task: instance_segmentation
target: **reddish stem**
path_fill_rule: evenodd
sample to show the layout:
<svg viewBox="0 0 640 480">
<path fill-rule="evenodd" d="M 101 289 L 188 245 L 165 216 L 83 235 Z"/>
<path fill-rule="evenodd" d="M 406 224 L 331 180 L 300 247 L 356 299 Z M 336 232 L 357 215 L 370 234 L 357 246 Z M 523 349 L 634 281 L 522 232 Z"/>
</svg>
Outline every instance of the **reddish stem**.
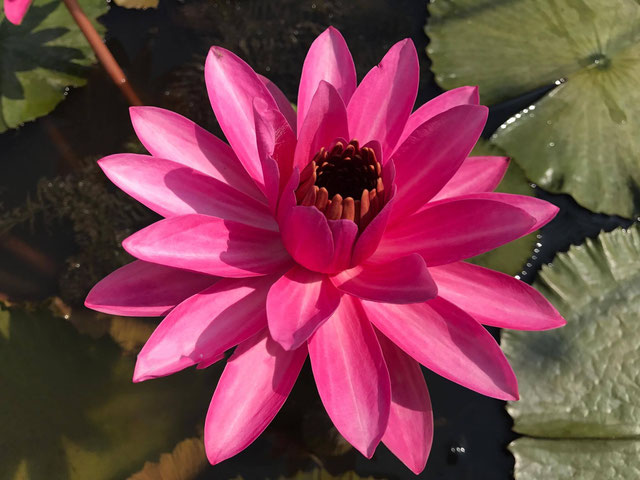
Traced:
<svg viewBox="0 0 640 480">
<path fill-rule="evenodd" d="M 76 0 L 63 0 L 65 5 L 87 40 L 94 51 L 97 57 L 114 82 L 121 90 L 131 105 L 136 106 L 142 105 L 141 101 L 129 83 L 124 73 L 96 30 Z"/>
</svg>

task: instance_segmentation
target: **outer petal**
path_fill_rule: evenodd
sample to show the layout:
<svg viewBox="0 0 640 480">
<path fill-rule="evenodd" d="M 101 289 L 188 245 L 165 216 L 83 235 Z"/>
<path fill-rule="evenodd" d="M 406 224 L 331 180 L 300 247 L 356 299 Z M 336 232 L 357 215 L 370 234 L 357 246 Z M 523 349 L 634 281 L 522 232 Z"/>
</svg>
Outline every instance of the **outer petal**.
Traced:
<svg viewBox="0 0 640 480">
<path fill-rule="evenodd" d="M 6 17 L 12 24 L 19 25 L 22 21 L 31 3 L 31 0 L 4 0 L 4 8 Z"/>
<path fill-rule="evenodd" d="M 255 180 L 258 185 L 263 186 L 262 169 L 257 153 L 253 104 L 254 100 L 258 98 L 263 100 L 271 108 L 278 109 L 275 101 L 267 88 L 254 71 L 242 60 L 231 52 L 220 47 L 211 47 L 205 66 L 205 78 L 211 104 L 217 119 L 228 141 L 249 174 Z"/>
<path fill-rule="evenodd" d="M 297 115 L 292 105 L 284 94 L 277 86 L 277 85 L 267 78 L 259 74 L 258 76 L 268 89 L 275 101 L 279 110 L 286 119 L 293 132 L 297 132 Z"/>
<path fill-rule="evenodd" d="M 378 302 L 402 304 L 424 302 L 433 298 L 437 295 L 437 288 L 421 256 L 415 254 L 385 263 L 375 264 L 364 263 L 349 270 L 345 270 L 330 278 L 334 285 L 341 291 L 360 298 Z"/>
<path fill-rule="evenodd" d="M 563 326 L 566 322 L 552 305 L 536 290 L 523 282 L 505 274 L 467 263 L 459 262 L 429 269 L 438 286 L 438 295 L 464 310 L 481 323 L 498 327 L 522 330 L 544 330 Z"/>
<path fill-rule="evenodd" d="M 265 307 L 267 292 L 275 280 L 274 276 L 245 279 L 223 279 L 211 287 L 190 297 L 179 305 L 162 321 L 145 344 L 138 357 L 133 378 L 136 382 L 167 375 L 198 363 L 208 364 L 212 359 L 216 359 L 227 350 L 237 345 L 265 328 L 267 323 Z"/>
<path fill-rule="evenodd" d="M 504 176 L 509 165 L 509 157 L 485 156 L 478 157 L 468 157 L 462 164 L 455 174 L 432 200 L 435 201 L 467 194 L 486 192 L 491 192 L 497 187 Z"/>
<path fill-rule="evenodd" d="M 246 277 L 263 275 L 276 272 L 290 264 L 291 260 L 283 246 L 278 233 L 260 229 L 235 222 L 202 215 L 192 214 L 161 220 L 135 233 L 123 241 L 123 246 L 127 252 L 141 260 L 188 270 L 226 277 Z"/>
<path fill-rule="evenodd" d="M 517 382 L 512 370 L 494 338 L 468 314 L 446 301 L 438 297 L 424 304 L 396 305 L 375 303 L 364 301 L 362 303 L 369 319 L 389 339 L 420 363 L 442 376 L 484 395 L 505 400 L 517 400 Z"/>
<path fill-rule="evenodd" d="M 294 165 L 301 170 L 310 162 L 315 154 L 323 147 L 328 148 L 338 138 L 349 138 L 346 108 L 337 90 L 327 82 L 321 81 L 311 102 L 299 132 L 295 153 Z"/>
<path fill-rule="evenodd" d="M 482 200 L 498 201 L 504 204 L 519 208 L 525 211 L 535 219 L 535 223 L 530 228 L 527 234 L 537 230 L 548 223 L 557 215 L 559 208 L 553 204 L 544 200 L 531 196 L 493 192 L 470 194 L 457 197 L 455 199 Z"/>
<path fill-rule="evenodd" d="M 182 301 L 192 295 L 212 285 L 217 281 L 216 277 L 145 262 L 138 260 L 122 267 L 113 272 L 96 284 L 88 294 L 84 304 L 89 308 L 109 314 L 127 316 L 159 316 L 164 315 Z"/>
<path fill-rule="evenodd" d="M 450 109 L 430 119 L 415 129 L 412 133 L 398 148 L 393 156 L 396 172 L 396 183 L 398 190 L 395 202 L 393 217 L 401 221 L 406 216 L 416 211 L 430 200 L 455 174 L 479 138 L 487 118 L 488 108 L 477 105 L 462 105 Z"/>
<path fill-rule="evenodd" d="M 373 68 L 364 78 L 348 104 L 347 108 L 351 138 L 357 139 L 363 144 L 371 140 L 378 140 L 381 144 L 385 159 L 389 157 L 395 146 L 402 132 L 413 107 L 417 95 L 419 75 L 418 57 L 414 46 L 409 38 L 399 42 L 392 47 L 378 65 Z"/>
<path fill-rule="evenodd" d="M 356 88 L 357 81 L 355 68 L 351 54 L 344 39 L 338 30 L 330 26 L 313 42 L 307 54 L 303 67 L 298 95 L 298 126 L 301 128 L 313 97 L 321 81 L 325 81 L 335 88 L 345 104 L 349 102 Z"/>
<path fill-rule="evenodd" d="M 478 87 L 474 86 L 463 86 L 447 91 L 427 102 L 410 115 L 405 126 L 398 144 L 400 146 L 409 135 L 419 126 L 433 117 L 451 108 L 461 105 L 479 105 L 479 98 Z"/>
<path fill-rule="evenodd" d="M 287 250 L 296 262 L 310 270 L 324 273 L 330 265 L 334 254 L 334 246 L 331 229 L 325 216 L 315 207 L 295 206 L 289 210 L 281 224 L 282 240 Z"/>
<path fill-rule="evenodd" d="M 392 395 L 389 422 L 382 441 L 403 463 L 417 475 L 424 469 L 430 452 L 433 438 L 433 416 L 431 403 L 426 383 L 419 364 L 397 347 L 383 335 L 379 333 L 378 338 L 390 374 Z"/>
<path fill-rule="evenodd" d="M 453 262 L 480 254 L 516 239 L 530 232 L 536 221 L 528 212 L 520 208 L 495 200 L 456 197 L 433 204 L 426 209 L 408 217 L 402 222 L 391 225 L 385 232 L 381 242 L 371 260 L 377 262 L 384 261 L 414 252 L 421 254 L 429 266 L 439 265 Z"/>
<path fill-rule="evenodd" d="M 214 465 L 233 456 L 247 447 L 262 433 L 278 412 L 286 400 L 305 361 L 307 354 L 306 347 L 291 351 L 286 351 L 270 338 L 265 328 L 264 333 L 255 336 L 238 346 L 228 363 L 218 383 L 209 408 L 205 422 L 204 437 L 205 448 L 209 462 Z"/>
<path fill-rule="evenodd" d="M 267 206 L 262 202 L 252 198 L 216 179 L 174 162 L 144 155 L 128 154 L 116 154 L 101 159 L 98 163 L 109 179 L 122 190 L 159 214 L 166 217 L 195 213 L 199 213 L 240 222 L 260 228 L 277 230 L 277 225 Z"/>
<path fill-rule="evenodd" d="M 167 159 L 194 169 L 213 177 L 246 194 L 264 201 L 263 196 L 236 156 L 231 147 L 187 118 L 171 111 L 155 107 L 130 107 L 131 120 L 136 134 L 145 147 L 153 156 Z"/>
<path fill-rule="evenodd" d="M 326 275 L 310 271 L 300 266 L 295 266 L 274 283 L 269 292 L 266 305 L 269 328 L 272 338 L 287 350 L 296 349 L 306 341 L 317 328 L 333 314 L 340 302 L 340 294 L 333 286 Z"/>
<path fill-rule="evenodd" d="M 344 295 L 339 307 L 331 318 L 316 331 L 309 341 L 309 351 L 312 369 L 321 399 L 333 423 L 346 440 L 368 458 L 372 456 L 386 429 L 389 415 L 391 393 L 389 375 L 375 334 L 356 299 Z"/>
</svg>

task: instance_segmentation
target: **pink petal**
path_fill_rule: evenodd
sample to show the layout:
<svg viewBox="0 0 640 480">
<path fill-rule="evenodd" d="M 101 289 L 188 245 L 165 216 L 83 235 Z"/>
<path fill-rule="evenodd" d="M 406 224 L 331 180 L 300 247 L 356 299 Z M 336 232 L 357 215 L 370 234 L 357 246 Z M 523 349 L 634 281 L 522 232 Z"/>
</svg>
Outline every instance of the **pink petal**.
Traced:
<svg viewBox="0 0 640 480">
<path fill-rule="evenodd" d="M 255 183 L 247 173 L 231 148 L 225 143 L 187 118 L 171 111 L 155 107 L 130 107 L 131 120 L 136 134 L 145 147 L 153 156 L 170 160 L 202 172 L 258 200 L 264 200 L 263 196 Z"/>
<path fill-rule="evenodd" d="M 485 156 L 478 157 L 468 157 L 454 175 L 438 193 L 434 197 L 431 201 L 435 201 L 467 194 L 485 192 L 491 192 L 498 186 L 505 174 L 509 165 L 509 157 Z"/>
<path fill-rule="evenodd" d="M 347 268 L 351 265 L 352 258 L 352 254 L 358 232 L 358 227 L 352 220 L 339 219 L 341 220 L 329 220 L 328 223 L 332 235 L 334 248 L 332 262 L 323 271 L 334 273 Z"/>
<path fill-rule="evenodd" d="M 292 171 L 291 175 L 284 184 L 281 195 L 279 199 L 276 217 L 281 230 L 285 224 L 288 216 L 296 205 L 295 189 L 299 186 L 300 170 L 296 167 Z"/>
<path fill-rule="evenodd" d="M 312 43 L 304 62 L 299 89 L 297 106 L 298 110 L 298 125 L 301 129 L 312 99 L 321 82 L 325 81 L 334 87 L 346 105 L 349 101 L 356 88 L 357 81 L 355 68 L 351 54 L 344 39 L 338 30 L 330 26 Z"/>
<path fill-rule="evenodd" d="M 378 302 L 404 304 L 424 302 L 433 298 L 437 295 L 437 288 L 422 258 L 417 253 L 385 263 L 375 264 L 362 264 L 331 277 L 333 284 L 340 290 L 351 295 L 364 299 Z"/>
<path fill-rule="evenodd" d="M 265 181 L 265 191 L 273 211 L 277 202 L 277 197 L 284 187 L 287 179 L 291 177 L 292 171 L 294 154 L 297 140 L 293 131 L 282 114 L 277 110 L 272 109 L 260 99 L 256 99 L 253 106 L 256 123 L 256 132 L 258 152 Z M 266 161 L 267 157 L 271 159 Z"/>
<path fill-rule="evenodd" d="M 266 305 L 269 328 L 272 338 L 287 350 L 296 349 L 306 341 L 317 328 L 333 314 L 340 302 L 340 294 L 333 286 L 326 275 L 310 271 L 300 266 L 295 266 L 274 283 L 269 292 Z"/>
<path fill-rule="evenodd" d="M 481 133 L 487 118 L 488 108 L 476 105 L 462 105 L 450 109 L 430 119 L 418 127 L 413 132 L 397 149 L 393 156 L 396 170 L 396 184 L 398 188 L 393 215 L 399 221 L 417 210 L 429 201 L 454 175 L 473 148 Z"/>
<path fill-rule="evenodd" d="M 139 353 L 134 374 L 134 381 L 138 382 L 171 374 L 190 366 L 200 363 L 209 364 L 212 360 L 216 360 L 227 350 L 237 345 L 265 328 L 267 324 L 265 305 L 268 290 L 275 280 L 273 276 L 244 279 L 222 279 L 214 285 L 190 297 L 178 305 L 158 326 Z"/>
<path fill-rule="evenodd" d="M 6 18 L 12 23 L 16 25 L 20 25 L 31 3 L 31 0 L 4 0 L 4 7 Z"/>
<path fill-rule="evenodd" d="M 196 213 L 204 214 L 244 223 L 256 227 L 271 230 L 277 230 L 277 224 L 265 204 L 236 190 L 222 182 L 190 168 L 174 162 L 144 155 L 130 154 L 115 154 L 99 160 L 99 165 L 110 180 L 121 189 L 134 198 L 159 214 L 166 217 Z"/>
<path fill-rule="evenodd" d="M 545 330 L 563 326 L 566 322 L 552 305 L 538 291 L 521 281 L 505 274 L 467 263 L 458 262 L 429 269 L 438 287 L 438 295 L 461 308 L 481 323 L 498 327 L 522 330 Z"/>
<path fill-rule="evenodd" d="M 302 170 L 312 159 L 321 147 L 330 148 L 337 138 L 349 138 L 346 108 L 337 90 L 331 85 L 324 81 L 320 81 L 317 91 L 313 97 L 299 132 L 295 153 L 294 165 Z"/>
<path fill-rule="evenodd" d="M 204 442 L 208 459 L 211 464 L 216 464 L 239 453 L 254 441 L 266 428 L 285 402 L 297 378 L 307 356 L 306 347 L 291 351 L 286 351 L 270 338 L 265 328 L 263 333 L 255 336 L 239 345 L 230 359 L 218 383 L 206 417 L 204 433 Z"/>
<path fill-rule="evenodd" d="M 409 137 L 415 129 L 433 117 L 451 108 L 461 105 L 479 105 L 479 98 L 478 87 L 474 86 L 463 86 L 448 91 L 441 94 L 424 104 L 409 116 L 399 141 L 397 145 L 401 145 L 405 139 Z"/>
<path fill-rule="evenodd" d="M 424 469 L 430 452 L 433 438 L 433 416 L 430 398 L 426 383 L 419 364 L 397 347 L 380 332 L 377 336 L 390 374 L 392 398 L 388 425 L 384 435 L 382 441 L 403 463 L 417 475 Z"/>
<path fill-rule="evenodd" d="M 114 315 L 147 317 L 164 315 L 183 300 L 215 283 L 217 278 L 211 276 L 149 263 L 138 260 L 119 268 L 97 283 L 90 291 L 85 301 L 85 306 L 94 310 Z"/>
<path fill-rule="evenodd" d="M 401 222 L 396 222 L 387 229 L 375 253 L 372 257 L 372 261 L 379 262 L 406 255 L 413 252 L 421 254 L 429 267 L 453 262 L 480 254 L 516 239 L 530 232 L 536 221 L 527 211 L 512 205 L 495 200 L 457 197 L 432 204 L 426 209 L 407 217 Z"/>
<path fill-rule="evenodd" d="M 393 185 L 389 199 L 383 208 L 366 228 L 356 241 L 353 254 L 352 264 L 357 265 L 363 262 L 374 254 L 382 241 L 393 210 L 394 198 L 397 191 L 397 186 Z M 390 161 L 388 164 L 392 164 Z"/>
<path fill-rule="evenodd" d="M 395 344 L 416 360 L 439 375 L 484 395 L 505 400 L 517 400 L 517 382 L 512 370 L 494 338 L 468 314 L 438 296 L 437 298 L 421 304 L 397 305 L 361 301 L 370 321 Z"/>
<path fill-rule="evenodd" d="M 391 395 L 389 375 L 375 333 L 363 313 L 358 301 L 348 296 L 343 296 L 340 305 L 332 317 L 315 332 L 309 341 L 309 351 L 313 373 L 321 399 L 333 423 L 345 439 L 368 458 L 372 456 L 386 429 L 389 413 Z"/>
<path fill-rule="evenodd" d="M 531 196 L 492 192 L 470 194 L 456 197 L 457 199 L 482 200 L 498 201 L 504 204 L 519 208 L 525 211 L 535 219 L 535 222 L 526 233 L 531 233 L 539 229 L 551 221 L 557 215 L 559 208 L 553 204 L 544 200 Z"/>
<path fill-rule="evenodd" d="M 277 86 L 277 85 L 267 78 L 259 74 L 258 76 L 268 89 L 275 101 L 279 110 L 286 119 L 293 132 L 297 132 L 296 122 L 297 122 L 296 113 L 291 103 L 284 94 Z"/>
<path fill-rule="evenodd" d="M 391 154 L 402 132 L 413 107 L 417 95 L 419 75 L 418 57 L 414 46 L 411 40 L 406 39 L 399 42 L 392 47 L 378 65 L 373 68 L 365 77 L 356 90 L 347 107 L 349 122 L 349 130 L 351 137 L 357 139 L 363 144 L 371 140 L 377 140 L 381 143 L 385 160 Z"/>
<path fill-rule="evenodd" d="M 289 253 L 297 263 L 312 271 L 325 272 L 333 259 L 334 247 L 331 230 L 325 217 L 316 207 L 296 206 L 289 210 L 281 224 L 282 241 Z"/>
<path fill-rule="evenodd" d="M 217 119 L 226 137 L 245 169 L 258 185 L 263 186 L 262 170 L 256 147 L 255 122 L 253 112 L 253 103 L 256 98 L 262 99 L 269 107 L 278 110 L 277 105 L 270 92 L 254 71 L 241 59 L 231 52 L 223 48 L 214 46 L 210 50 L 205 65 L 205 79 L 211 104 Z"/>
<path fill-rule="evenodd" d="M 123 246 L 127 252 L 139 259 L 154 263 L 225 277 L 246 277 L 263 275 L 276 272 L 290 264 L 291 260 L 281 241 L 278 233 L 257 228 L 231 221 L 203 215 L 193 214 L 161 220 L 135 233 L 123 241 Z"/>
</svg>

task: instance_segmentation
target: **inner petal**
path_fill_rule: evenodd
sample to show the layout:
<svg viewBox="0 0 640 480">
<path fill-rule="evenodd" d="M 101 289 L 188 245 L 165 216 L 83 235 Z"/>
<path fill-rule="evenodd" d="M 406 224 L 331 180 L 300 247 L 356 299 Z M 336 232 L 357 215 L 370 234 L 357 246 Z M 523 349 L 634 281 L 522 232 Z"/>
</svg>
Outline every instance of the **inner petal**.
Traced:
<svg viewBox="0 0 640 480">
<path fill-rule="evenodd" d="M 358 141 L 354 139 L 345 145 L 343 141 L 336 141 L 331 149 L 321 148 L 301 173 L 299 185 L 295 193 L 298 205 L 315 206 L 330 220 L 344 219 L 355 221 L 361 232 L 382 208 L 385 202 L 384 186 L 381 174 L 381 166 L 373 149 L 368 147 L 360 147 Z"/>
</svg>

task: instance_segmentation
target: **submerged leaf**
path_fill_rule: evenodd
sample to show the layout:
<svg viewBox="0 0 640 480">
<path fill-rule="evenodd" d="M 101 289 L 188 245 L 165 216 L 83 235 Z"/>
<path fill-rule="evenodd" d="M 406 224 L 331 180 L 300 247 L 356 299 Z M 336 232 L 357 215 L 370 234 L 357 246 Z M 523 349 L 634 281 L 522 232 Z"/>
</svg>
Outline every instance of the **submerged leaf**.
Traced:
<svg viewBox="0 0 640 480">
<path fill-rule="evenodd" d="M 160 453 L 170 450 L 180 440 L 194 433 L 195 427 L 204 415 L 212 384 L 209 373 L 190 371 L 170 378 L 137 384 L 131 382 L 135 358 L 121 353 L 120 347 L 106 335 L 96 340 L 81 334 L 66 320 L 54 317 L 47 309 L 28 311 L 13 308 L 0 310 L 0 381 L 4 395 L 0 395 L 0 423 L 2 430 L 0 437 L 0 480 L 71 480 L 123 478 L 141 468 L 145 460 L 155 460 Z"/>
<path fill-rule="evenodd" d="M 121 7 L 134 9 L 138 9 L 157 8 L 160 0 L 114 0 L 116 4 Z"/>
<path fill-rule="evenodd" d="M 280 480 L 374 480 L 373 477 L 362 477 L 351 471 L 336 475 L 332 475 L 332 474 L 323 469 L 317 469 L 307 472 L 299 472 L 293 476 L 289 477 L 280 477 Z"/>
<path fill-rule="evenodd" d="M 491 139 L 517 161 L 531 180 L 550 191 L 570 194 L 582 205 L 592 210 L 629 217 L 640 210 L 638 195 L 640 187 L 640 120 L 635 110 L 640 100 L 640 4 L 635 0 L 518 0 L 495 3 L 472 0 L 437 0 L 430 5 L 431 16 L 427 29 L 431 42 L 428 50 L 438 82 L 446 89 L 468 84 L 478 84 L 484 103 L 493 103 L 509 99 L 537 89 L 554 86 L 553 90 L 541 100 L 508 120 Z"/>
<path fill-rule="evenodd" d="M 175 447 L 171 453 L 165 453 L 161 455 L 158 462 L 147 462 L 141 471 L 131 476 L 128 480 L 194 480 L 204 471 L 208 464 L 203 441 L 201 438 L 189 438 L 182 441 Z"/>
<path fill-rule="evenodd" d="M 73 20 L 64 3 L 58 0 L 34 0 L 21 25 L 17 26 L 10 23 L 4 16 L 4 11 L 0 11 L 0 132 L 10 129 L 49 113 L 67 95 L 67 87 L 85 85 L 89 66 L 95 62 L 95 56 L 87 41 Z M 95 19 L 108 11 L 108 4 L 103 0 L 79 0 L 80 5 L 90 19 Z M 94 22 L 99 32 L 103 31 L 102 27 Z"/>
</svg>

